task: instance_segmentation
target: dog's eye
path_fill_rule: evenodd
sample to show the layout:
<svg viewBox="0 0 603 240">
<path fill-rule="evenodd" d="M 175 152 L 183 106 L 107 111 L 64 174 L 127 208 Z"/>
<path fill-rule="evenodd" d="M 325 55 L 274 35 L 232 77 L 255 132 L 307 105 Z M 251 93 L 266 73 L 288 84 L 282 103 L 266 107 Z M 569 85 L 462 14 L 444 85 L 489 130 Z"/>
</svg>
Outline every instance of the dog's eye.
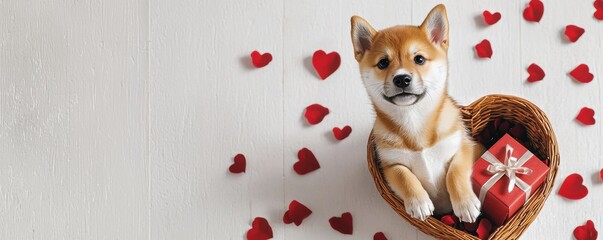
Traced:
<svg viewBox="0 0 603 240">
<path fill-rule="evenodd" d="M 384 59 L 379 60 L 379 61 L 377 65 L 378 68 L 383 70 L 384 69 L 388 67 L 390 62 L 389 61 L 389 60 L 384 58 Z"/>
<path fill-rule="evenodd" d="M 422 55 L 418 55 L 414 57 L 414 62 L 419 65 L 423 65 L 424 64 L 426 60 L 425 57 L 422 56 Z"/>
</svg>

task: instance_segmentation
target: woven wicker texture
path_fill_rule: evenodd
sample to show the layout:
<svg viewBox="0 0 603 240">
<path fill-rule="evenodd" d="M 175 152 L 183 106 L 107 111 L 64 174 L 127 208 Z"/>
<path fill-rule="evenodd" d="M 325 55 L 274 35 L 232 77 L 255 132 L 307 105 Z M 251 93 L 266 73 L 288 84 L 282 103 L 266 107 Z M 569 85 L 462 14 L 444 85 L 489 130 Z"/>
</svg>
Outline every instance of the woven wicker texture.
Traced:
<svg viewBox="0 0 603 240">
<path fill-rule="evenodd" d="M 536 155 L 549 159 L 550 172 L 542 186 L 538 188 L 525 205 L 503 225 L 490 235 L 489 239 L 517 239 L 537 217 L 552 189 L 556 177 L 560 159 L 555 135 L 550 123 L 543 111 L 527 100 L 517 97 L 505 95 L 489 95 L 481 98 L 466 107 L 461 107 L 463 119 L 473 136 L 479 134 L 489 122 L 501 117 L 508 120 L 522 125 L 526 128 L 528 137 Z M 424 221 L 416 220 L 406 213 L 403 202 L 389 188 L 383 177 L 379 164 L 378 157 L 375 153 L 372 134 L 368 142 L 368 167 L 373 177 L 376 187 L 385 201 L 403 218 L 423 232 L 439 239 L 479 239 L 469 234 L 453 228 L 432 217 Z"/>
</svg>

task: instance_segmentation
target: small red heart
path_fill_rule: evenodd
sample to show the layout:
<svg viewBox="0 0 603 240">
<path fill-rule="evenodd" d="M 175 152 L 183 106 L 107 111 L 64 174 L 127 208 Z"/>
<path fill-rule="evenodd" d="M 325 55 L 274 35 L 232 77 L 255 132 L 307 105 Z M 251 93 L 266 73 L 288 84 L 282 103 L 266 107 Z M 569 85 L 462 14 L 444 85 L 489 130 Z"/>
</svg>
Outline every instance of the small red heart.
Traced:
<svg viewBox="0 0 603 240">
<path fill-rule="evenodd" d="M 596 19 L 601 20 L 603 20 L 603 8 L 601 9 L 597 9 L 593 15 Z"/>
<path fill-rule="evenodd" d="M 569 41 L 574 42 L 576 42 L 582 35 L 585 31 L 584 29 L 575 25 L 567 25 L 564 33 L 567 37 Z"/>
<path fill-rule="evenodd" d="M 374 234 L 373 240 L 388 240 L 383 232 L 378 232 Z"/>
<path fill-rule="evenodd" d="M 341 61 L 340 55 L 336 51 L 327 54 L 322 50 L 318 50 L 313 53 L 312 62 L 314 67 L 321 79 L 324 80 L 337 70 L 339 68 Z"/>
<path fill-rule="evenodd" d="M 311 215 L 312 211 L 304 205 L 299 202 L 295 200 L 294 200 L 290 202 L 288 211 L 286 211 L 283 217 L 283 220 L 285 224 L 289 224 L 293 222 L 297 226 L 301 225 L 302 221 L 310 215 Z"/>
<path fill-rule="evenodd" d="M 545 73 L 543 69 L 538 65 L 534 63 L 532 63 L 528 68 L 527 70 L 530 75 L 529 76 L 527 80 L 529 82 L 534 82 L 542 80 L 545 76 Z"/>
<path fill-rule="evenodd" d="M 578 66 L 569 73 L 575 80 L 580 82 L 583 83 L 587 83 L 591 82 L 594 78 L 593 74 L 589 72 L 589 66 L 585 64 L 581 64 Z"/>
<path fill-rule="evenodd" d="M 454 227 L 456 225 L 457 221 L 455 221 L 455 218 L 450 214 L 449 214 L 441 217 L 440 221 L 447 225 Z"/>
<path fill-rule="evenodd" d="M 337 127 L 334 127 L 332 131 L 334 136 L 337 140 L 342 140 L 346 138 L 351 134 L 352 130 L 353 129 L 349 126 L 347 125 L 341 129 Z"/>
<path fill-rule="evenodd" d="M 252 63 L 256 68 L 260 68 L 265 66 L 269 64 L 272 60 L 272 55 L 269 53 L 260 54 L 258 51 L 254 51 L 251 53 Z"/>
<path fill-rule="evenodd" d="M 479 221 L 477 221 L 472 223 L 464 222 L 463 221 L 463 225 L 465 229 L 466 230 L 472 232 L 476 232 L 479 224 Z"/>
<path fill-rule="evenodd" d="M 234 158 L 234 163 L 229 167 L 229 171 L 232 173 L 240 173 L 245 172 L 246 168 L 246 159 L 244 155 L 242 154 L 237 154 Z"/>
<path fill-rule="evenodd" d="M 266 240 L 272 238 L 273 236 L 272 228 L 271 227 L 266 219 L 262 217 L 257 217 L 253 220 L 252 227 L 249 231 L 248 229 L 247 236 L 246 234 L 248 240 Z"/>
<path fill-rule="evenodd" d="M 483 16 L 484 20 L 488 25 L 492 25 L 498 22 L 501 18 L 501 14 L 498 12 L 493 13 L 493 14 L 486 10 L 486 11 L 483 12 Z"/>
<path fill-rule="evenodd" d="M 339 231 L 340 233 L 347 234 L 351 235 L 353 232 L 353 221 L 351 213 L 347 212 L 346 212 L 341 215 L 341 217 L 335 217 L 335 216 L 330 218 L 329 221 L 330 224 L 333 229 Z"/>
<path fill-rule="evenodd" d="M 476 231 L 479 238 L 483 240 L 487 239 L 489 237 L 492 230 L 492 225 L 488 219 L 484 218 L 483 217 L 481 221 L 480 221 Z"/>
<path fill-rule="evenodd" d="M 309 124 L 314 125 L 319 123 L 323 120 L 325 116 L 329 114 L 329 109 L 319 104 L 313 104 L 309 106 L 307 106 L 305 111 L 304 116 Z"/>
<path fill-rule="evenodd" d="M 591 220 L 587 220 L 586 224 L 581 226 L 576 227 L 573 232 L 574 237 L 578 240 L 596 240 L 598 236 L 598 231 L 595 229 L 594 224 Z"/>
<path fill-rule="evenodd" d="M 576 118 L 576 120 L 585 125 L 594 125 L 596 122 L 595 118 L 594 120 L 594 115 L 595 113 L 593 109 L 587 107 L 583 107 L 580 111 Z"/>
<path fill-rule="evenodd" d="M 298 157 L 299 161 L 295 163 L 293 167 L 296 173 L 300 175 L 304 175 L 308 173 L 316 170 L 320 168 L 319 162 L 318 161 L 314 155 L 310 150 L 306 148 L 302 148 L 302 149 L 298 151 Z"/>
<path fill-rule="evenodd" d="M 544 7 L 543 3 L 539 0 L 531 0 L 529 4 L 525 9 L 523 13 L 523 16 L 525 20 L 535 22 L 539 22 L 541 19 L 543 15 L 544 11 Z"/>
<path fill-rule="evenodd" d="M 594 17 L 599 20 L 603 20 L 603 0 L 597 0 L 594 2 L 594 6 L 596 10 L 594 14 Z"/>
<path fill-rule="evenodd" d="M 509 134 L 513 137 L 517 139 L 526 139 L 526 128 L 521 125 L 516 125 L 509 130 Z"/>
<path fill-rule="evenodd" d="M 601 169 L 599 175 L 600 173 L 600 178 L 603 182 L 603 168 Z"/>
<path fill-rule="evenodd" d="M 578 200 L 584 198 L 588 193 L 587 187 L 583 185 L 583 180 L 582 176 L 576 173 L 573 173 L 567 177 L 562 184 L 558 193 L 560 195 L 568 199 L 574 200 Z"/>
<path fill-rule="evenodd" d="M 485 39 L 475 46 L 475 47 L 478 57 L 483 58 L 491 58 L 491 57 L 493 53 L 490 43 L 487 39 Z"/>
</svg>

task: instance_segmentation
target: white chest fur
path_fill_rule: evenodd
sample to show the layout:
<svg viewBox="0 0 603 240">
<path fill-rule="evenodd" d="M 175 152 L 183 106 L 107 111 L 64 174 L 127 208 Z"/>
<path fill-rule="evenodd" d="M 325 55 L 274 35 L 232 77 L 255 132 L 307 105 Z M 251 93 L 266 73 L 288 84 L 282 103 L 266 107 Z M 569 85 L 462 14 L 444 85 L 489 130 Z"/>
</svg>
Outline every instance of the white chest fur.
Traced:
<svg viewBox="0 0 603 240">
<path fill-rule="evenodd" d="M 413 172 L 429 195 L 436 208 L 436 212 L 446 212 L 451 210 L 450 202 L 445 182 L 446 176 L 447 165 L 449 161 L 460 148 L 462 137 L 462 132 L 458 131 L 439 141 L 433 146 L 429 148 L 425 148 L 420 151 L 414 151 L 403 149 L 380 149 L 379 153 L 381 160 L 391 164 L 401 164 L 407 167 Z"/>
</svg>

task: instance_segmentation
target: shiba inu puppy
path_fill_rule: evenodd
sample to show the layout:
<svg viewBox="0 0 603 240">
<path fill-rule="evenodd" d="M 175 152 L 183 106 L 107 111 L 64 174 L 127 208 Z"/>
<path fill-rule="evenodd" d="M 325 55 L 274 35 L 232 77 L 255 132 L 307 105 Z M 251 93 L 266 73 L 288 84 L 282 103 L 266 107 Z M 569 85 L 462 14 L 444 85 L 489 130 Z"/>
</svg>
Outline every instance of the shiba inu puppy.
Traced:
<svg viewBox="0 0 603 240">
<path fill-rule="evenodd" d="M 397 26 L 377 31 L 363 18 L 354 15 L 351 20 L 351 33 L 355 57 L 359 64 L 361 76 L 376 113 L 376 118 L 373 129 L 377 153 L 379 154 L 385 178 L 392 190 L 403 200 L 407 213 L 415 218 L 424 220 L 431 215 L 453 211 L 463 222 L 474 222 L 480 213 L 481 204 L 472 189 L 470 178 L 474 161 L 476 157 L 474 151 L 475 146 L 462 122 L 460 110 L 447 93 L 447 77 L 448 73 L 447 52 L 449 45 L 449 26 L 444 5 L 437 5 L 428 15 L 420 26 Z"/>
</svg>

